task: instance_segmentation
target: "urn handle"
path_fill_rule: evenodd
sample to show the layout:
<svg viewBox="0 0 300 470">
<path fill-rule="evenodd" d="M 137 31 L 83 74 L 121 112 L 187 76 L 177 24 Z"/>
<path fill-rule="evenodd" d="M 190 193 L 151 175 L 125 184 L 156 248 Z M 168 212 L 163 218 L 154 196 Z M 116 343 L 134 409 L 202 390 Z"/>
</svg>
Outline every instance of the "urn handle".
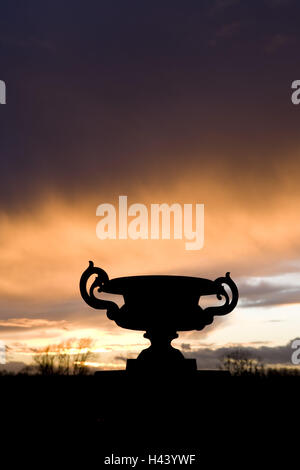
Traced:
<svg viewBox="0 0 300 470">
<path fill-rule="evenodd" d="M 220 306 L 216 306 L 208 307 L 203 310 L 199 326 L 200 327 L 196 329 L 201 329 L 205 326 L 212 323 L 214 316 L 222 316 L 227 314 L 231 312 L 236 306 L 238 301 L 239 295 L 237 286 L 231 278 L 228 271 L 225 276 L 217 278 L 214 282 L 215 289 L 215 293 L 219 301 L 220 300 L 225 299 L 225 303 Z M 231 292 L 231 300 L 227 291 L 225 290 L 224 285 L 228 286 Z"/>
<path fill-rule="evenodd" d="M 89 266 L 83 273 L 80 280 L 80 292 L 83 299 L 88 305 L 96 309 L 106 309 L 108 318 L 113 320 L 116 312 L 120 309 L 114 302 L 97 298 L 94 293 L 95 289 L 97 289 L 97 292 L 105 292 L 105 287 L 109 282 L 109 278 L 106 272 L 102 269 L 98 267 L 95 267 L 93 261 L 89 261 Z M 91 276 L 96 274 L 97 276 L 88 291 L 87 284 Z"/>
</svg>

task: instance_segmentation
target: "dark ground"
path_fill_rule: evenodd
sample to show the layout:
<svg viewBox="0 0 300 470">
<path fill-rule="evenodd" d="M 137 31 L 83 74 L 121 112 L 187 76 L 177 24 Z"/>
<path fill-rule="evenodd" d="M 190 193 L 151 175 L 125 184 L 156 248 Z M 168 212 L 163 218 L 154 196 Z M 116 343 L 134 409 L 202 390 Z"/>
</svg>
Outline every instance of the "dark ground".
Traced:
<svg viewBox="0 0 300 470">
<path fill-rule="evenodd" d="M 43 468 L 45 462 L 60 463 L 54 468 L 61 468 L 65 459 L 70 464 L 75 461 L 101 468 L 105 457 L 114 454 L 120 456 L 146 456 L 150 454 L 196 454 L 196 468 L 215 468 L 215 465 L 237 465 L 242 468 L 251 462 L 257 467 L 284 460 L 286 469 L 288 462 L 296 464 L 299 445 L 299 401 L 300 377 L 234 377 L 217 374 L 212 376 L 199 372 L 194 374 L 177 376 L 170 374 L 159 376 L 129 375 L 125 372 L 103 372 L 94 376 L 0 376 L 1 398 L 2 453 L 7 450 L 11 464 L 16 460 Z M 147 468 L 147 464 L 141 464 L 137 468 Z"/>
</svg>

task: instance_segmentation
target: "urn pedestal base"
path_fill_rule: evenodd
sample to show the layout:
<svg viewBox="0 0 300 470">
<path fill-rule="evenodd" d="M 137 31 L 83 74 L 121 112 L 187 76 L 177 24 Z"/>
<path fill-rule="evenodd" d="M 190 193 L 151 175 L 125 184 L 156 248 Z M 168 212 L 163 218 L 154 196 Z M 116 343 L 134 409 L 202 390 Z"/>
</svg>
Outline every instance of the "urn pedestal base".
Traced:
<svg viewBox="0 0 300 470">
<path fill-rule="evenodd" d="M 196 359 L 184 359 L 179 362 L 166 362 L 160 361 L 159 363 L 147 362 L 142 360 L 136 359 L 127 359 L 126 371 L 131 372 L 142 372 L 146 373 L 151 372 L 155 373 L 184 372 L 197 372 L 197 366 Z"/>
<path fill-rule="evenodd" d="M 147 348 L 141 351 L 137 359 L 128 359 L 126 370 L 129 371 L 139 371 L 143 370 L 150 371 L 155 371 L 161 373 L 167 371 L 197 371 L 196 359 L 186 359 L 181 352 L 181 351 L 175 348 L 171 344 L 172 340 L 178 337 L 178 335 L 175 331 L 171 331 L 155 329 L 150 329 L 143 336 L 151 341 L 151 345 Z"/>
</svg>

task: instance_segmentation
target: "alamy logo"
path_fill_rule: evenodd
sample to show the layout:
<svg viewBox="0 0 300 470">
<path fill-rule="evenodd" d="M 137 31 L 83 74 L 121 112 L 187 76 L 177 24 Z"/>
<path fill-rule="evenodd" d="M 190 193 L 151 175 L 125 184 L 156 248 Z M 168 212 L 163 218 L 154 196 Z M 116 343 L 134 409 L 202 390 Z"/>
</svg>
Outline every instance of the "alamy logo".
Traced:
<svg viewBox="0 0 300 470">
<path fill-rule="evenodd" d="M 159 204 L 150 204 L 150 214 L 146 205 L 138 203 L 131 204 L 128 208 L 127 196 L 119 196 L 118 215 L 115 206 L 111 204 L 100 204 L 97 208 L 96 213 L 101 219 L 97 224 L 96 231 L 97 237 L 102 240 L 109 239 L 149 239 L 153 240 L 164 239 L 171 239 L 171 232 L 173 232 L 173 239 L 185 239 L 185 250 L 200 250 L 204 244 L 204 204 L 195 204 L 195 212 L 192 204 L 182 204 L 176 203 L 169 205 L 165 203 Z M 170 230 L 173 224 L 173 231 Z M 132 220 L 127 220 L 129 216 Z"/>
<path fill-rule="evenodd" d="M 0 80 L 0 104 L 6 104 L 6 85 L 4 81 L 2 80 Z"/>
<path fill-rule="evenodd" d="M 0 364 L 6 364 L 6 347 L 4 342 L 0 340 Z"/>
<path fill-rule="evenodd" d="M 300 101 L 300 80 L 294 80 L 292 83 L 291 88 L 296 91 L 293 91 L 291 96 L 291 100 L 294 105 L 299 105 Z"/>
<path fill-rule="evenodd" d="M 299 365 L 300 363 L 300 339 L 294 339 L 291 345 L 292 349 L 296 349 L 295 350 L 292 354 L 291 358 L 291 362 L 295 365 Z"/>
</svg>

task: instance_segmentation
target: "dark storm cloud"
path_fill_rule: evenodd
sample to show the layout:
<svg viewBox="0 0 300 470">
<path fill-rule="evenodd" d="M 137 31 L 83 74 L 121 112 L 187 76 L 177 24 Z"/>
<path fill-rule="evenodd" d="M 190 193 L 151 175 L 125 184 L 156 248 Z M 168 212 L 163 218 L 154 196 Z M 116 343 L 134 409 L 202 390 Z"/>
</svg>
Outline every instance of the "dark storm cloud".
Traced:
<svg viewBox="0 0 300 470">
<path fill-rule="evenodd" d="M 0 32 L 1 79 L 7 82 L 7 105 L 0 108 L 1 171 L 2 179 L 0 189 L 2 207 L 14 202 L 20 204 L 51 191 L 67 196 L 85 191 L 93 191 L 112 186 L 120 191 L 139 180 L 148 181 L 153 173 L 162 180 L 183 166 L 200 165 L 205 176 L 205 168 L 218 169 L 225 164 L 229 174 L 254 176 L 251 180 L 259 188 L 260 174 L 272 178 L 271 161 L 281 163 L 282 153 L 294 148 L 298 141 L 298 111 L 290 104 L 290 85 L 300 72 L 296 62 L 299 46 L 298 20 L 300 5 L 296 2 L 224 1 L 169 1 L 95 2 L 40 2 L 31 0 L 23 3 L 13 1 L 1 3 Z M 205 161 L 207 154 L 216 156 L 213 160 Z"/>
</svg>

